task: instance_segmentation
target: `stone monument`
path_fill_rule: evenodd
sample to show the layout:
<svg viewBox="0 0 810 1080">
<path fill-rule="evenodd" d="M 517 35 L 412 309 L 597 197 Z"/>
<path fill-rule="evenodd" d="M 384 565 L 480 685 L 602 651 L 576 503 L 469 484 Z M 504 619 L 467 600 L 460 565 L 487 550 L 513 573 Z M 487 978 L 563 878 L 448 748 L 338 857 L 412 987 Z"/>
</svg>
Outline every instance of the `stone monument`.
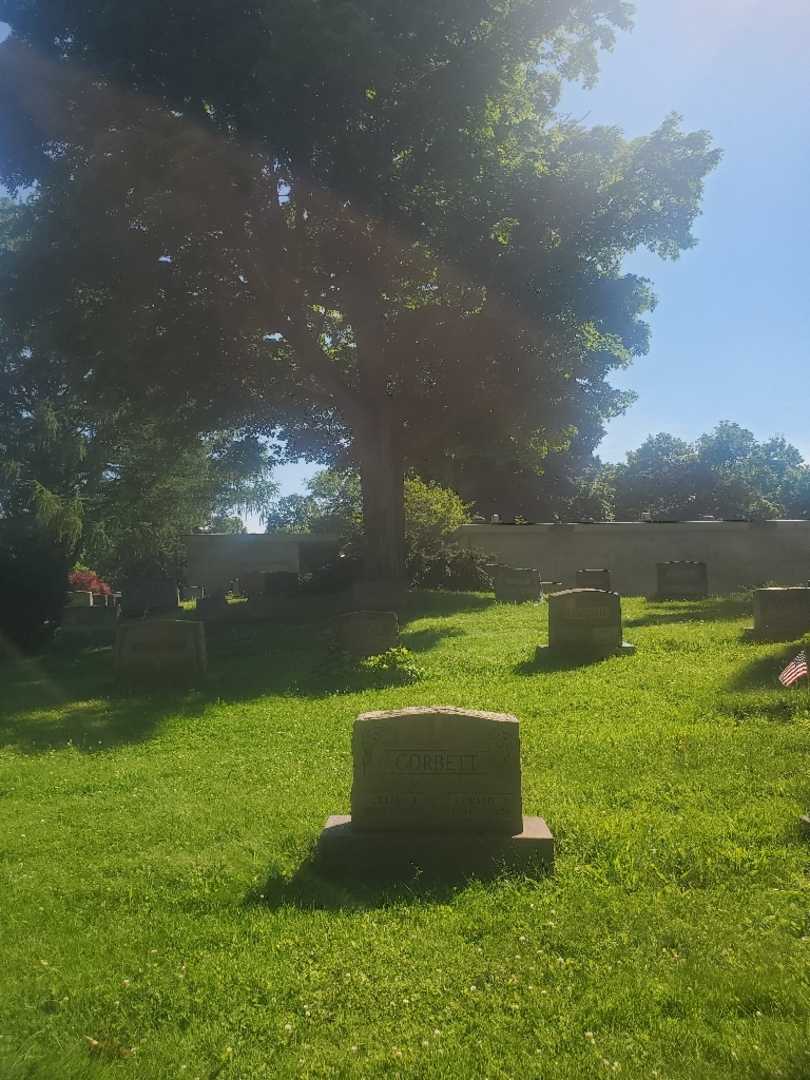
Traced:
<svg viewBox="0 0 810 1080">
<path fill-rule="evenodd" d="M 693 599 L 704 599 L 708 597 L 708 581 L 707 566 L 705 562 L 680 560 L 657 563 L 657 590 L 654 600 Z"/>
<path fill-rule="evenodd" d="M 791 640 L 801 637 L 810 631 L 810 587 L 799 586 L 795 587 L 772 587 L 753 590 L 753 604 L 754 626 L 745 631 L 745 636 L 752 640 L 770 641 Z"/>
<path fill-rule="evenodd" d="M 360 714 L 355 722 L 352 743 L 354 769 L 350 816 L 330 816 L 319 840 L 319 856 L 329 864 L 374 869 L 412 865 L 477 872 L 504 862 L 521 865 L 533 862 L 553 865 L 554 840 L 542 818 L 522 816 L 519 721 L 511 715 L 436 706 Z"/>
<path fill-rule="evenodd" d="M 334 622 L 335 643 L 339 649 L 356 657 L 364 657 L 381 654 L 400 644 L 398 618 L 394 612 L 371 611 L 357 611 L 339 615 Z"/>
<path fill-rule="evenodd" d="M 159 680 L 164 678 L 190 680 L 206 673 L 207 663 L 204 626 L 199 622 L 188 620 L 145 620 L 120 625 L 116 633 L 114 652 L 115 671 L 120 678 L 136 680 Z"/>
<path fill-rule="evenodd" d="M 496 602 L 506 603 L 521 603 L 541 600 L 543 596 L 539 570 L 531 568 L 516 568 L 505 566 L 496 566 L 491 573 L 494 584 Z"/>
<path fill-rule="evenodd" d="M 593 588 L 603 590 L 610 591 L 611 587 L 610 573 L 607 569 L 584 568 L 576 571 L 576 588 Z"/>
<path fill-rule="evenodd" d="M 536 659 L 540 662 L 545 656 L 599 658 L 614 655 L 626 655 L 635 653 L 635 646 L 623 641 L 620 594 L 598 589 L 571 589 L 549 595 L 549 645 L 537 648 Z"/>
</svg>

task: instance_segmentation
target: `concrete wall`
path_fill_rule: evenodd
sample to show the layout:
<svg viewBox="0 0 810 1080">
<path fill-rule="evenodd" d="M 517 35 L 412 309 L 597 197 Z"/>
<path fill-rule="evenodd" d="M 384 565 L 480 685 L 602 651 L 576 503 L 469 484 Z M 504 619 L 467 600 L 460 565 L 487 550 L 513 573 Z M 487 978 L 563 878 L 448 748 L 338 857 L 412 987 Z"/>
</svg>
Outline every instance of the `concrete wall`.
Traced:
<svg viewBox="0 0 810 1080">
<path fill-rule="evenodd" d="M 515 567 L 537 567 L 545 580 L 560 580 L 567 586 L 573 585 L 577 569 L 589 567 L 610 569 L 612 588 L 626 595 L 650 595 L 656 590 L 656 562 L 687 559 L 707 562 L 710 593 L 723 593 L 767 582 L 783 585 L 803 584 L 810 579 L 810 521 L 784 521 L 758 523 L 709 521 L 667 523 L 622 522 L 563 525 L 545 524 L 521 526 L 503 525 L 466 525 L 457 530 L 456 538 L 462 545 L 494 555 L 498 560 Z"/>
<path fill-rule="evenodd" d="M 332 537 L 300 537 L 272 534 L 194 534 L 188 537 L 188 557 L 186 578 L 189 584 L 204 586 L 209 594 L 223 591 L 230 581 L 251 572 L 301 571 L 302 552 L 312 547 L 322 551 L 329 546 Z"/>
</svg>

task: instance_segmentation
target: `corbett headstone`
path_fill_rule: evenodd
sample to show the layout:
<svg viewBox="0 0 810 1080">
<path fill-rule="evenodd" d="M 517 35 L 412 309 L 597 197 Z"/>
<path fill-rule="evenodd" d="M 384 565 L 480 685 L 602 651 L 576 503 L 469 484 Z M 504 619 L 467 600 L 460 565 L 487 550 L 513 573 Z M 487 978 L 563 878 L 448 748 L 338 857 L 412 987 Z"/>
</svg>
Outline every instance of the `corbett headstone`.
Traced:
<svg viewBox="0 0 810 1080">
<path fill-rule="evenodd" d="M 492 575 L 494 583 L 496 601 L 506 603 L 521 603 L 541 600 L 543 596 L 539 570 L 531 568 L 517 568 L 501 566 L 496 568 Z"/>
<path fill-rule="evenodd" d="M 340 650 L 356 657 L 379 655 L 399 645 L 399 627 L 397 615 L 393 612 L 371 611 L 358 611 L 343 614 L 337 617 L 334 624 L 335 643 Z"/>
<path fill-rule="evenodd" d="M 705 562 L 686 560 L 656 563 L 657 573 L 657 590 L 655 599 L 661 600 L 684 599 L 704 599 L 708 597 L 708 579 L 707 566 Z"/>
<path fill-rule="evenodd" d="M 114 655 L 116 673 L 120 678 L 138 680 L 178 679 L 191 680 L 206 672 L 207 663 L 204 627 L 201 623 L 187 620 L 145 620 L 119 626 L 116 635 Z"/>
<path fill-rule="evenodd" d="M 753 640 L 791 640 L 802 636 L 810 631 L 810 587 L 777 587 L 754 589 L 753 596 L 754 627 L 746 630 L 746 636 Z"/>
<path fill-rule="evenodd" d="M 623 641 L 621 601 L 618 593 L 594 589 L 571 589 L 549 595 L 549 645 L 537 647 L 537 660 L 542 659 L 545 655 L 560 656 L 606 657 L 612 655 L 633 654 L 636 647 Z"/>
<path fill-rule="evenodd" d="M 610 573 L 607 569 L 587 568 L 576 570 L 576 588 L 592 588 L 610 591 L 611 587 Z"/>
<path fill-rule="evenodd" d="M 350 815 L 330 817 L 321 836 L 318 853 L 327 860 L 341 865 L 360 863 L 370 868 L 391 862 L 479 868 L 501 859 L 522 862 L 532 858 L 551 865 L 555 843 L 543 819 L 522 816 L 519 721 L 511 715 L 434 706 L 361 714 L 355 722 L 352 743 L 354 769 Z"/>
</svg>

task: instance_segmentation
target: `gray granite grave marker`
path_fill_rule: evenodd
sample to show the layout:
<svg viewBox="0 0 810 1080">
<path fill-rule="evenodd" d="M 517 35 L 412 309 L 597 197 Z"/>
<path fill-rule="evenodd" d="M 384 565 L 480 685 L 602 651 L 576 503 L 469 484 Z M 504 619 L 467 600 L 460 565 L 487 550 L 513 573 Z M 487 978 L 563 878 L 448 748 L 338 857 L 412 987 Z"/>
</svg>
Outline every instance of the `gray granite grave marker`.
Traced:
<svg viewBox="0 0 810 1080">
<path fill-rule="evenodd" d="M 753 604 L 754 626 L 744 632 L 750 640 L 792 640 L 810 632 L 810 587 L 772 587 L 753 590 Z"/>
<path fill-rule="evenodd" d="M 339 615 L 334 622 L 335 643 L 339 649 L 357 657 L 366 657 L 383 653 L 399 644 L 399 627 L 397 615 L 393 612 L 373 611 L 357 611 Z"/>
<path fill-rule="evenodd" d="M 612 655 L 633 654 L 636 647 L 623 641 L 620 595 L 614 592 L 594 589 L 571 589 L 549 595 L 549 645 L 537 647 L 537 660 L 542 659 L 544 655 L 606 657 Z"/>
<path fill-rule="evenodd" d="M 708 577 L 706 562 L 684 560 L 660 562 L 656 564 L 657 574 L 657 591 L 654 599 L 660 600 L 677 599 L 704 599 L 708 597 Z"/>
<path fill-rule="evenodd" d="M 519 722 L 511 715 L 434 706 L 362 714 L 355 722 L 352 744 L 354 769 L 350 816 L 330 816 L 319 842 L 319 854 L 329 862 L 366 865 L 370 868 L 389 862 L 480 867 L 498 860 L 553 862 L 554 841 L 543 819 L 522 816 Z"/>
<path fill-rule="evenodd" d="M 543 596 L 539 570 L 532 568 L 516 568 L 505 566 L 497 566 L 492 573 L 496 601 L 506 603 L 521 603 L 541 600 Z"/>
<path fill-rule="evenodd" d="M 144 620 L 120 625 L 116 633 L 114 652 L 115 669 L 118 677 L 136 679 L 152 679 L 165 677 L 191 679 L 205 673 L 207 666 L 204 626 L 198 622 L 187 620 Z"/>
<path fill-rule="evenodd" d="M 576 588 L 594 588 L 609 591 L 611 587 L 610 572 L 606 569 L 584 568 L 576 571 Z"/>
</svg>

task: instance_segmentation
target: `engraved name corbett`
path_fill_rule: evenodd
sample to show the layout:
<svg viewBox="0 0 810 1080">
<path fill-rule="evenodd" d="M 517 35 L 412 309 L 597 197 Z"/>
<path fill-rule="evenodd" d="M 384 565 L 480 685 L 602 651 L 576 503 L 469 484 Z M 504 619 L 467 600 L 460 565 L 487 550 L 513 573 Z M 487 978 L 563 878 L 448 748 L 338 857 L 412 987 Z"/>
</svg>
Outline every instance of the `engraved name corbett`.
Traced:
<svg viewBox="0 0 810 1080">
<path fill-rule="evenodd" d="M 481 775 L 481 755 L 477 753 L 457 753 L 445 750 L 397 749 L 387 749 L 386 754 L 386 771 L 397 774 L 423 775 L 432 774 Z"/>
</svg>

